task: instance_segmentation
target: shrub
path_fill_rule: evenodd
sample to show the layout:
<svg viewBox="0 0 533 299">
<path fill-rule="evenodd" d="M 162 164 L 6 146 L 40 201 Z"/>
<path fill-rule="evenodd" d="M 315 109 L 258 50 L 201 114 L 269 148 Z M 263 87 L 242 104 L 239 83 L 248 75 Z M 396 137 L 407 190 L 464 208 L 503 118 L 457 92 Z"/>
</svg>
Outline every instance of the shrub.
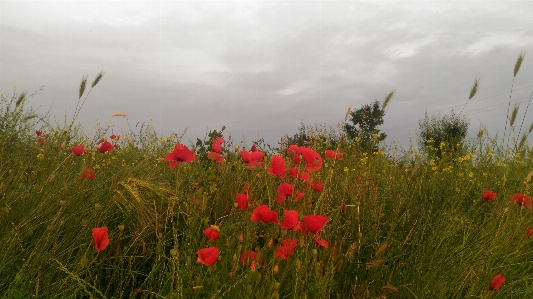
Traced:
<svg viewBox="0 0 533 299">
<path fill-rule="evenodd" d="M 452 114 L 443 116 L 444 117 L 436 116 L 428 117 L 427 112 L 424 118 L 419 121 L 419 134 L 418 132 L 419 145 L 423 147 L 421 150 L 425 152 L 429 158 L 437 159 L 441 159 L 446 155 L 450 155 L 452 158 L 463 152 L 464 143 L 469 126 L 469 122 L 463 117 L 456 115 L 452 112 Z"/>
</svg>

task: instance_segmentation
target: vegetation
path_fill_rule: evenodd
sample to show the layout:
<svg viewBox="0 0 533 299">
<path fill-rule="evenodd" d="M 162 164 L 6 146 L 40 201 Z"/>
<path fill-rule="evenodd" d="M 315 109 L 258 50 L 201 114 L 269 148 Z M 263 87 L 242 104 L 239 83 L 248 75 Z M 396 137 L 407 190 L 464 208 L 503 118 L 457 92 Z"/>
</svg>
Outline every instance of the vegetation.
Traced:
<svg viewBox="0 0 533 299">
<path fill-rule="evenodd" d="M 456 115 L 452 113 L 452 114 L 441 117 L 433 116 L 431 118 L 426 114 L 424 119 L 419 120 L 419 129 L 418 136 L 422 151 L 424 151 L 430 159 L 441 159 L 445 157 L 453 159 L 464 153 L 464 145 L 469 125 L 467 120 Z"/>
<path fill-rule="evenodd" d="M 380 101 L 376 101 L 371 105 L 367 104 L 358 109 L 349 110 L 346 118 L 350 122 L 345 123 L 343 129 L 348 139 L 358 141 L 364 149 L 374 149 L 377 145 L 377 144 L 385 139 L 387 135 L 379 130 L 378 127 L 384 123 L 383 118 L 385 114 L 385 109 L 388 103 L 394 94 L 394 91 L 391 91 L 380 106 Z"/>
<path fill-rule="evenodd" d="M 363 139 L 351 139 L 339 134 L 334 143 L 329 141 L 336 135 L 317 129 L 312 140 L 271 149 L 258 141 L 246 148 L 223 136 L 224 127 L 192 145 L 184 144 L 179 135 L 159 136 L 147 124 L 138 132 L 112 132 L 110 128 L 96 127 L 96 136 L 88 137 L 82 128 L 71 123 L 50 125 L 47 117 L 25 110 L 26 94 L 1 96 L 0 118 L 0 293 L 2 298 L 238 298 L 526 298 L 533 296 L 532 280 L 533 262 L 529 249 L 532 245 L 533 223 L 531 199 L 532 150 L 526 142 L 510 149 L 481 131 L 476 138 L 464 142 L 454 159 L 428 160 L 422 151 L 412 148 L 402 152 L 372 141 L 373 150 L 369 151 Z"/>
</svg>

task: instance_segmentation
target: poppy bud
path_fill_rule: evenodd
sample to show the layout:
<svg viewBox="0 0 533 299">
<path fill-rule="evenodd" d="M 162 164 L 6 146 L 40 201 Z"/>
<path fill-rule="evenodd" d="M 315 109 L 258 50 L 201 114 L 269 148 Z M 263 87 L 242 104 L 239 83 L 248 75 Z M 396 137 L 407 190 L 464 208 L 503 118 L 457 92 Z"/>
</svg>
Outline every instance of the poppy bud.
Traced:
<svg viewBox="0 0 533 299">
<path fill-rule="evenodd" d="M 118 227 L 119 231 L 122 233 L 124 231 L 125 225 L 123 224 L 119 224 Z"/>
<path fill-rule="evenodd" d="M 279 267 L 277 263 L 273 268 L 273 273 L 275 276 L 278 272 L 279 274 Z"/>
</svg>

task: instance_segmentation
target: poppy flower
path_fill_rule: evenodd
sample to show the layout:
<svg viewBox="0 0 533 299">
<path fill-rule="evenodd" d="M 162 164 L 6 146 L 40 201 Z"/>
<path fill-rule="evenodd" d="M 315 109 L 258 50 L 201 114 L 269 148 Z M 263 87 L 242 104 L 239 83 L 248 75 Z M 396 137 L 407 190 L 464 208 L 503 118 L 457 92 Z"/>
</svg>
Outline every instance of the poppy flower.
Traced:
<svg viewBox="0 0 533 299">
<path fill-rule="evenodd" d="M 342 153 L 340 152 L 335 152 L 332 150 L 326 150 L 325 155 L 326 158 L 331 158 L 333 160 L 343 160 Z"/>
<path fill-rule="evenodd" d="M 91 168 L 87 168 L 81 172 L 80 177 L 83 180 L 88 180 L 86 179 L 93 180 L 96 178 L 94 171 Z"/>
<path fill-rule="evenodd" d="M 293 254 L 296 246 L 297 244 L 297 239 L 288 239 L 282 241 L 283 245 L 278 247 L 275 252 L 275 256 L 285 260 Z"/>
<path fill-rule="evenodd" d="M 117 141 L 120 139 L 120 135 L 118 135 L 112 134 L 110 137 L 110 139 Z"/>
<path fill-rule="evenodd" d="M 524 206 L 531 210 L 533 209 L 531 202 L 531 198 L 525 194 L 517 193 L 512 196 L 511 201 L 516 203 L 519 205 Z"/>
<path fill-rule="evenodd" d="M 294 179 L 297 179 L 298 177 L 298 172 L 299 174 L 298 168 L 294 167 L 292 167 L 289 171 L 290 176 Z"/>
<path fill-rule="evenodd" d="M 239 260 L 239 264 L 242 266 L 248 265 L 254 262 L 256 262 L 260 264 L 262 264 L 262 259 L 258 254 L 257 252 L 253 251 L 246 251 L 242 253 Z"/>
<path fill-rule="evenodd" d="M 318 192 L 322 192 L 323 188 L 323 183 L 318 181 L 313 181 L 311 187 L 314 190 Z"/>
<path fill-rule="evenodd" d="M 71 150 L 71 154 L 72 153 L 77 156 L 79 156 L 83 154 L 84 152 L 84 146 L 82 145 L 78 145 L 80 146 L 73 146 Z"/>
<path fill-rule="evenodd" d="M 310 175 L 309 173 L 304 171 L 304 172 L 299 173 L 298 178 L 303 181 L 308 181 L 310 179 Z"/>
<path fill-rule="evenodd" d="M 111 152 L 113 151 L 113 146 L 110 142 L 106 141 L 104 141 L 100 146 L 98 149 L 100 153 Z"/>
<path fill-rule="evenodd" d="M 329 217 L 324 216 L 320 215 L 309 215 L 302 218 L 303 221 L 308 230 L 313 234 L 315 234 L 319 232 L 325 225 L 329 220 Z"/>
<path fill-rule="evenodd" d="M 320 155 L 315 151 L 314 150 L 309 148 L 305 147 L 301 148 L 301 153 L 303 158 L 306 163 L 306 170 L 310 172 L 314 172 L 319 170 L 321 168 L 322 164 L 322 159 Z"/>
<path fill-rule="evenodd" d="M 203 231 L 203 232 L 210 241 L 213 242 L 217 240 L 218 239 L 220 234 L 219 231 L 221 231 L 217 228 L 219 227 L 213 228 L 213 226 L 211 226 L 209 227 Z"/>
<path fill-rule="evenodd" d="M 222 137 L 218 137 L 213 140 L 212 145 L 213 151 L 216 153 L 221 153 L 222 151 L 221 143 L 224 143 L 225 141 Z"/>
<path fill-rule="evenodd" d="M 108 232 L 107 226 L 97 228 L 93 228 L 92 231 L 93 245 L 98 252 L 102 251 L 103 250 L 107 247 L 109 243 Z"/>
<path fill-rule="evenodd" d="M 218 153 L 216 152 L 209 152 L 208 154 L 208 158 L 213 160 L 214 161 L 218 163 L 223 163 L 224 161 L 224 157 Z"/>
<path fill-rule="evenodd" d="M 260 161 L 262 160 L 265 154 L 259 151 L 251 152 L 246 151 L 242 151 L 239 153 L 243 161 L 248 164 L 249 169 L 253 168 L 258 165 L 262 165 L 264 163 Z"/>
<path fill-rule="evenodd" d="M 282 223 L 280 223 L 280 227 L 287 230 L 292 229 L 298 224 L 299 224 L 298 215 L 298 211 L 296 210 L 284 210 L 284 218 Z"/>
<path fill-rule="evenodd" d="M 278 222 L 278 214 L 275 212 L 269 209 L 269 207 L 265 205 L 263 205 L 256 207 L 252 212 L 252 214 L 250 220 L 256 222 L 274 223 L 277 224 Z"/>
<path fill-rule="evenodd" d="M 305 194 L 301 192 L 297 192 L 296 195 L 295 199 L 293 200 L 296 202 L 298 202 Z"/>
<path fill-rule="evenodd" d="M 285 165 L 284 160 L 281 156 L 275 155 L 273 155 L 270 167 L 268 171 L 268 173 L 275 175 L 283 179 L 286 175 L 286 169 Z"/>
<path fill-rule="evenodd" d="M 504 276 L 500 274 L 496 274 L 498 275 L 495 275 L 491 283 L 490 284 L 490 290 L 496 290 L 500 289 L 501 286 L 505 281 L 506 280 Z"/>
<path fill-rule="evenodd" d="M 210 266 L 216 263 L 220 250 L 216 247 L 207 247 L 209 248 L 204 248 L 197 251 L 198 261 L 199 262 L 203 264 L 203 265 Z"/>
<path fill-rule="evenodd" d="M 35 131 L 35 132 L 38 137 L 40 137 L 42 135 L 42 131 L 38 130 Z"/>
<path fill-rule="evenodd" d="M 245 210 L 248 206 L 249 198 L 247 194 L 245 193 L 238 193 L 236 197 L 236 201 L 237 207 L 239 210 Z"/>
<path fill-rule="evenodd" d="M 492 201 L 496 199 L 496 193 L 491 191 L 492 190 L 486 190 L 483 195 L 483 200 L 487 202 Z"/>
<path fill-rule="evenodd" d="M 527 237 L 532 237 L 533 235 L 533 228 L 527 228 L 529 229 L 524 230 L 524 236 Z"/>
<path fill-rule="evenodd" d="M 185 163 L 193 161 L 196 157 L 196 155 L 193 151 L 189 150 L 186 146 L 180 143 L 179 143 L 173 148 L 175 149 L 171 152 L 166 156 L 165 156 L 164 160 L 171 163 L 169 164 L 169 168 L 174 169 L 178 164 Z"/>
<path fill-rule="evenodd" d="M 292 194 L 294 191 L 294 185 L 287 183 L 282 183 L 278 186 L 277 190 L 278 194 L 276 198 L 276 202 L 280 204 L 284 202 L 288 196 L 292 195 Z"/>
<path fill-rule="evenodd" d="M 250 150 L 251 152 L 255 152 L 258 151 L 258 150 L 255 144 L 253 144 Z"/>
<path fill-rule="evenodd" d="M 320 238 L 319 234 L 316 234 L 315 239 L 315 243 L 320 246 L 325 248 L 329 248 L 329 242 Z"/>
</svg>

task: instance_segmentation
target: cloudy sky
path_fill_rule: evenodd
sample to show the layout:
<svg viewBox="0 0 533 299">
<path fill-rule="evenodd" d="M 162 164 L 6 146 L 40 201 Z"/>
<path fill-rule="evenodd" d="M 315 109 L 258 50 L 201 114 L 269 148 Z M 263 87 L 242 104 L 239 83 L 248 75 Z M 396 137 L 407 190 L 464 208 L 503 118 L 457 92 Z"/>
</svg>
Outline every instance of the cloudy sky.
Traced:
<svg viewBox="0 0 533 299">
<path fill-rule="evenodd" d="M 0 0 L 0 93 L 9 94 L 14 90 L 31 92 L 44 85 L 43 91 L 30 102 L 44 113 L 53 104 L 51 114 L 59 119 L 71 119 L 76 105 L 78 89 L 82 76 L 87 75 L 89 84 L 102 69 L 106 75 L 91 93 L 78 118 L 90 132 L 97 120 L 104 125 L 115 125 L 115 132 L 127 127 L 126 119 L 110 116 L 116 112 L 127 113 L 130 124 L 151 120 L 158 134 L 180 133 L 188 127 L 185 142 L 205 137 L 206 132 L 226 126 L 235 141 L 263 138 L 273 145 L 284 134 L 295 134 L 300 123 L 334 126 L 343 121 L 347 109 L 382 99 L 394 88 L 397 92 L 387 108 L 383 129 L 388 135 L 387 141 L 397 140 L 406 144 L 408 134 L 416 136 L 418 121 L 425 113 L 442 115 L 461 110 L 466 101 L 475 78 L 480 78 L 480 90 L 462 112 L 470 121 L 473 135 L 483 123 L 492 135 L 503 131 L 516 59 L 522 50 L 526 53 L 521 69 L 515 79 L 512 103 L 521 103 L 520 121 L 533 91 L 533 1 L 423 1 L 409 2 L 377 1 L 37 1 L 8 1 Z M 533 119 L 533 105 L 525 118 L 524 126 L 528 129 Z"/>
</svg>

